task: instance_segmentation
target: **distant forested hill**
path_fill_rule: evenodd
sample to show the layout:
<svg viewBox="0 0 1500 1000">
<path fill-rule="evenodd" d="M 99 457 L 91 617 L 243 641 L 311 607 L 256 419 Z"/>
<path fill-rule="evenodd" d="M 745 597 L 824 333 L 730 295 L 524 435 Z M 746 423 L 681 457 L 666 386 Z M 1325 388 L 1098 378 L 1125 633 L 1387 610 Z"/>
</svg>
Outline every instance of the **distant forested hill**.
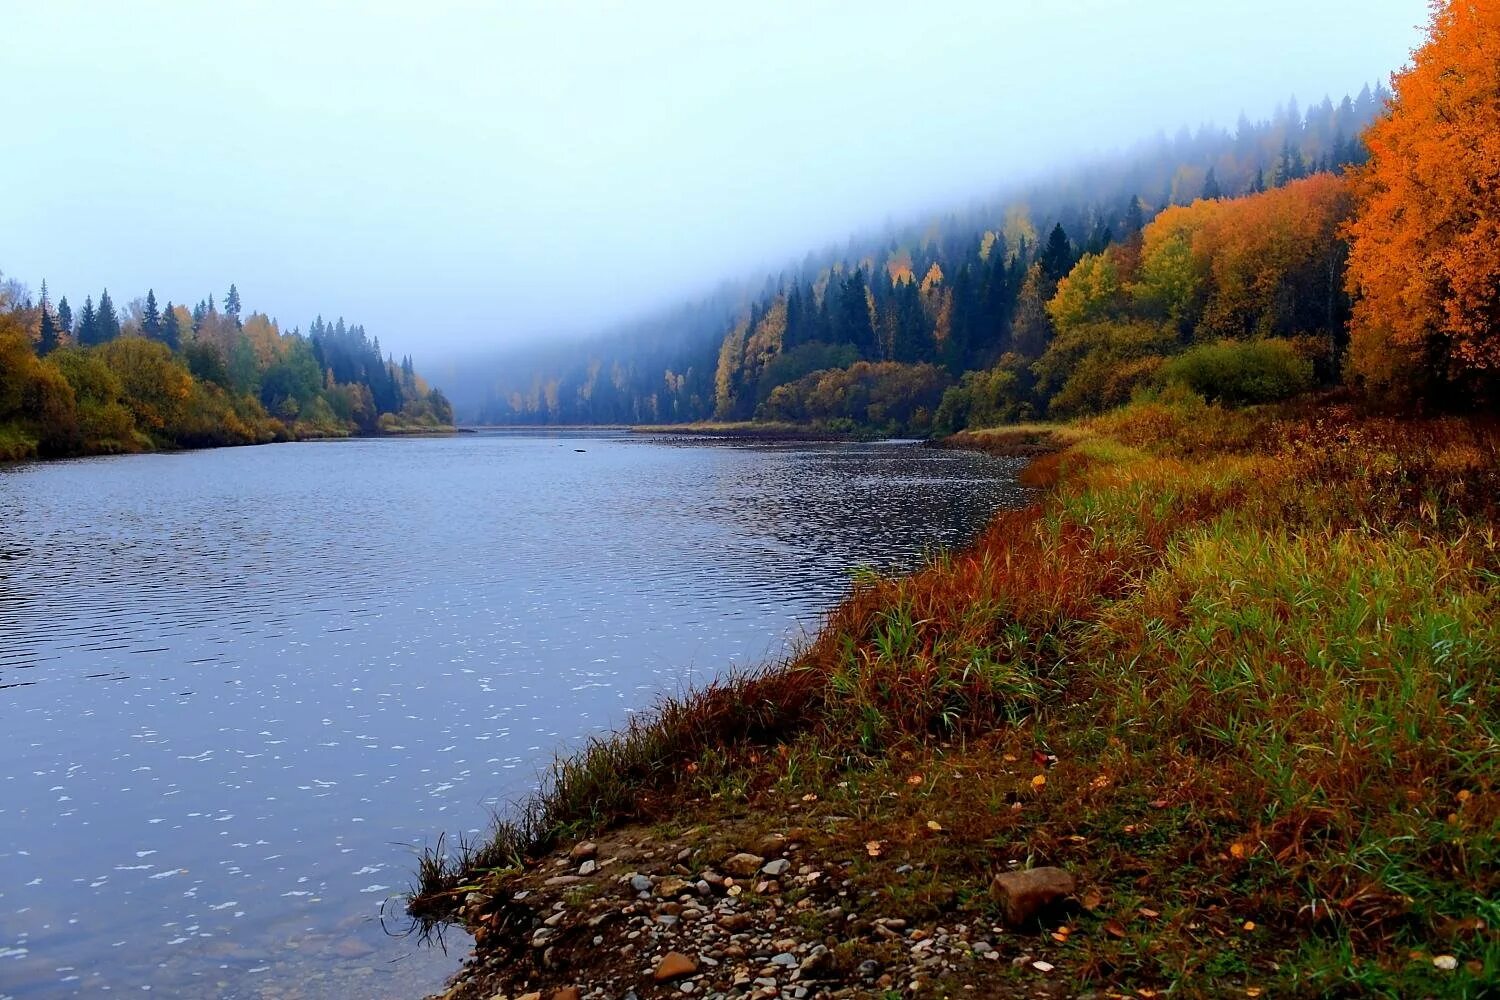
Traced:
<svg viewBox="0 0 1500 1000">
<path fill-rule="evenodd" d="M 1026 383 L 1058 331 L 1047 305 L 1079 259 L 1140 241 L 1145 227 L 1167 208 L 1270 191 L 1366 160 L 1360 136 L 1386 105 L 1387 91 L 1367 87 L 1357 96 L 1302 109 L 1292 100 L 1267 121 L 1241 120 L 1233 132 L 1211 127 L 1145 143 L 1127 155 L 1082 167 L 1024 190 L 1013 190 L 964 211 L 852 239 L 842 250 L 814 253 L 757 286 L 728 286 L 705 300 L 581 343 L 512 353 L 496 366 L 471 373 L 458 390 L 463 415 L 493 423 L 641 423 L 764 418 L 885 424 L 894 430 L 926 430 L 936 415 L 938 397 L 966 373 L 987 370 L 1007 360 Z M 1028 400 L 1016 410 L 1045 410 L 1046 400 Z"/>
<path fill-rule="evenodd" d="M 378 339 L 371 340 L 362 327 L 315 319 L 307 333 L 282 331 L 275 320 L 260 312 L 243 315 L 239 291 L 232 284 L 220 308 L 211 297 L 191 308 L 157 301 L 154 290 L 120 310 L 105 289 L 96 302 L 91 294 L 76 311 L 64 295 L 54 302 L 44 280 L 35 299 L 25 286 L 13 280 L 0 283 L 0 459 L 135 451 L 161 447 L 197 447 L 355 434 L 389 433 L 452 426 L 452 409 L 446 398 L 418 375 L 410 358 L 383 357 Z"/>
</svg>

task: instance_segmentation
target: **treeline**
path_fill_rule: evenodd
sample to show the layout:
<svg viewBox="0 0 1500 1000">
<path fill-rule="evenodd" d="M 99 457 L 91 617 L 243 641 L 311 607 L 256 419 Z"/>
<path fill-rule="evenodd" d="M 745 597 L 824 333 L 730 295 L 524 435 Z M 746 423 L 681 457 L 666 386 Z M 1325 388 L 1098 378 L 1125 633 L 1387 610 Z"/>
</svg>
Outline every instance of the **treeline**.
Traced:
<svg viewBox="0 0 1500 1000">
<path fill-rule="evenodd" d="M 1211 128 L 1156 139 L 1127 155 L 945 217 L 863 238 L 809 257 L 752 291 L 741 289 L 674 317 L 670 350 L 651 343 L 649 323 L 627 337 L 601 339 L 569 354 L 517 356 L 473 401 L 481 420 L 498 423 L 666 422 L 709 419 L 742 420 L 796 412 L 823 413 L 827 406 L 811 402 L 812 374 L 867 361 L 895 378 L 891 364 L 938 366 L 949 380 L 996 365 L 1008 352 L 1039 359 L 1055 331 L 1047 306 L 1059 283 L 1081 258 L 1139 238 L 1147 225 L 1166 208 L 1278 190 L 1305 178 L 1363 163 L 1368 155 L 1360 137 L 1390 96 L 1381 88 L 1366 88 L 1359 95 L 1301 110 L 1293 100 L 1261 123 L 1242 119 L 1234 132 Z M 926 432 L 935 418 L 935 407 L 911 406 L 911 419 L 877 426 L 896 432 Z M 898 375 L 902 384 L 927 392 L 929 373 Z M 857 398 L 838 419 L 864 423 Z M 868 384 L 868 368 L 854 382 Z"/>
<path fill-rule="evenodd" d="M 0 459 L 258 443 L 301 438 L 386 433 L 451 426 L 453 415 L 448 399 L 416 373 L 409 356 L 397 364 L 361 326 L 315 319 L 305 336 L 297 329 L 284 333 L 275 320 L 262 313 L 243 314 L 239 291 L 232 284 L 220 308 L 211 296 L 192 307 L 158 301 L 153 290 L 121 310 L 105 290 L 75 312 L 65 296 L 53 303 L 45 281 L 35 301 L 23 284 L 0 282 Z"/>
</svg>

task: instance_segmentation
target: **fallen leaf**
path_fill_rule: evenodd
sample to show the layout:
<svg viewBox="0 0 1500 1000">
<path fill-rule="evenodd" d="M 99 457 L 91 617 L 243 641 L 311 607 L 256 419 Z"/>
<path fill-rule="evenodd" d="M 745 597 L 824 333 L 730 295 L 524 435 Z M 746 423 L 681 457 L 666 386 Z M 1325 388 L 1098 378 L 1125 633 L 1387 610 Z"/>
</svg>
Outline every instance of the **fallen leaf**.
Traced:
<svg viewBox="0 0 1500 1000">
<path fill-rule="evenodd" d="M 1444 971 L 1452 971 L 1456 969 L 1458 963 L 1456 957 L 1449 955 L 1437 955 L 1432 960 L 1432 964 L 1437 968 Z"/>
<path fill-rule="evenodd" d="M 882 842 L 877 840 L 871 840 L 865 843 L 865 849 L 870 857 L 879 857 L 882 852 Z"/>
<path fill-rule="evenodd" d="M 1125 938 L 1126 932 L 1124 928 L 1118 921 L 1112 919 L 1105 922 L 1101 927 L 1107 935 L 1119 939 Z"/>
<path fill-rule="evenodd" d="M 1031 779 L 1031 784 L 1034 789 L 1040 789 L 1046 785 L 1047 780 L 1044 774 L 1038 774 Z"/>
<path fill-rule="evenodd" d="M 1154 919 L 1160 916 L 1159 912 L 1149 908 L 1142 907 L 1138 909 L 1139 915 L 1147 919 Z"/>
<path fill-rule="evenodd" d="M 1007 753 L 1003 755 L 1003 760 L 1007 762 L 1012 763 L 1016 762 L 1018 759 L 1015 755 Z"/>
<path fill-rule="evenodd" d="M 814 793 L 808 793 L 801 797 L 803 802 L 813 802 L 818 800 L 818 796 Z"/>
<path fill-rule="evenodd" d="M 1109 787 L 1111 783 L 1110 777 L 1105 774 L 1100 774 L 1091 780 L 1091 787 L 1095 790 L 1102 790 Z"/>
<path fill-rule="evenodd" d="M 928 820 L 926 826 L 927 824 L 928 829 L 934 832 L 942 832 L 943 828 L 939 822 L 934 820 Z"/>
<path fill-rule="evenodd" d="M 1169 804 L 1168 799 L 1158 799 L 1150 802 L 1149 805 L 1154 809 L 1161 810 L 1167 808 Z"/>
<path fill-rule="evenodd" d="M 1244 859 L 1247 854 L 1247 850 L 1244 844 L 1239 842 L 1235 842 L 1230 845 L 1229 852 L 1232 857 L 1238 860 Z"/>
<path fill-rule="evenodd" d="M 1463 789 L 1457 793 L 1457 800 L 1461 803 L 1467 802 L 1472 796 L 1471 790 Z"/>
<path fill-rule="evenodd" d="M 916 786 L 922 784 L 924 780 L 923 774 L 914 774 L 907 778 L 907 785 Z"/>
<path fill-rule="evenodd" d="M 1245 992 L 1248 997 L 1259 997 L 1263 991 L 1260 987 L 1246 987 Z"/>
<path fill-rule="evenodd" d="M 1253 932 L 1256 928 L 1256 924 L 1252 921 L 1246 921 L 1243 925 L 1242 929 L 1246 932 Z"/>
<path fill-rule="evenodd" d="M 1055 966 L 1043 960 L 1037 960 L 1032 963 L 1032 967 L 1044 973 L 1050 972 L 1054 970 Z"/>
<path fill-rule="evenodd" d="M 1091 911 L 1097 910 L 1102 902 L 1102 895 L 1096 890 L 1089 890 L 1081 897 L 1080 902 L 1084 909 Z"/>
</svg>

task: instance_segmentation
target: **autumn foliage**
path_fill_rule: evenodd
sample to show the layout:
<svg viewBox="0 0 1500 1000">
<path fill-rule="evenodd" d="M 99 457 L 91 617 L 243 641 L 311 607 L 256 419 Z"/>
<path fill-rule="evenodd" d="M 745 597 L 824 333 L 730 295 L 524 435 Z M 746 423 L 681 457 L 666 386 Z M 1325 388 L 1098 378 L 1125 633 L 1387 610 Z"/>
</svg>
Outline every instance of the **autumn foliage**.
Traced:
<svg viewBox="0 0 1500 1000">
<path fill-rule="evenodd" d="M 1375 123 L 1364 136 L 1373 158 L 1355 177 L 1360 209 L 1347 231 L 1352 241 L 1347 284 L 1358 297 L 1351 327 L 1353 368 L 1369 385 L 1405 396 L 1428 381 L 1493 384 L 1500 365 L 1500 138 L 1500 1 L 1457 0 L 1434 4 L 1429 36 L 1408 69 L 1397 75 L 1389 115 Z"/>
</svg>

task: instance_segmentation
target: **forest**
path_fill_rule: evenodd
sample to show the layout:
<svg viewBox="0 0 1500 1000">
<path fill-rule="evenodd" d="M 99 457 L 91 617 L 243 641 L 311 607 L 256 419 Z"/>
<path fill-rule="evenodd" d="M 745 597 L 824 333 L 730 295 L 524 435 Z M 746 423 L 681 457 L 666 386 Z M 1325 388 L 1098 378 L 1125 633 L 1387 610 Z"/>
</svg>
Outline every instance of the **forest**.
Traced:
<svg viewBox="0 0 1500 1000">
<path fill-rule="evenodd" d="M 65 295 L 53 301 L 45 280 L 37 297 L 15 279 L 0 283 L 0 460 L 263 443 L 307 438 L 399 433 L 452 427 L 453 410 L 445 396 L 417 373 L 410 358 L 383 357 L 378 338 L 371 339 L 362 326 L 315 318 L 305 335 L 298 329 L 283 333 L 276 320 L 260 312 L 244 313 L 239 291 L 232 283 L 220 307 L 211 296 L 193 306 L 158 302 L 154 290 L 120 309 L 105 289 L 96 302 L 90 293 L 76 313 Z"/>
<path fill-rule="evenodd" d="M 575 347 L 513 356 L 489 385 L 465 387 L 463 402 L 479 421 L 493 423 L 660 423 L 765 419 L 884 433 L 952 432 L 977 423 L 1082 414 L 1110 407 L 1187 366 L 1201 368 L 1202 354 L 1167 367 L 1167 358 L 1226 339 L 1276 338 L 1287 390 L 1340 379 L 1348 314 L 1343 226 L 1351 202 L 1340 176 L 1369 157 L 1363 136 L 1391 96 L 1381 85 L 1302 110 L 1294 98 L 1260 123 L 1242 117 L 1234 131 L 1210 128 L 1159 138 L 1128 153 L 998 197 L 966 211 L 851 240 L 846 247 L 812 254 L 753 289 L 726 287 L 702 302 Z"/>
</svg>

